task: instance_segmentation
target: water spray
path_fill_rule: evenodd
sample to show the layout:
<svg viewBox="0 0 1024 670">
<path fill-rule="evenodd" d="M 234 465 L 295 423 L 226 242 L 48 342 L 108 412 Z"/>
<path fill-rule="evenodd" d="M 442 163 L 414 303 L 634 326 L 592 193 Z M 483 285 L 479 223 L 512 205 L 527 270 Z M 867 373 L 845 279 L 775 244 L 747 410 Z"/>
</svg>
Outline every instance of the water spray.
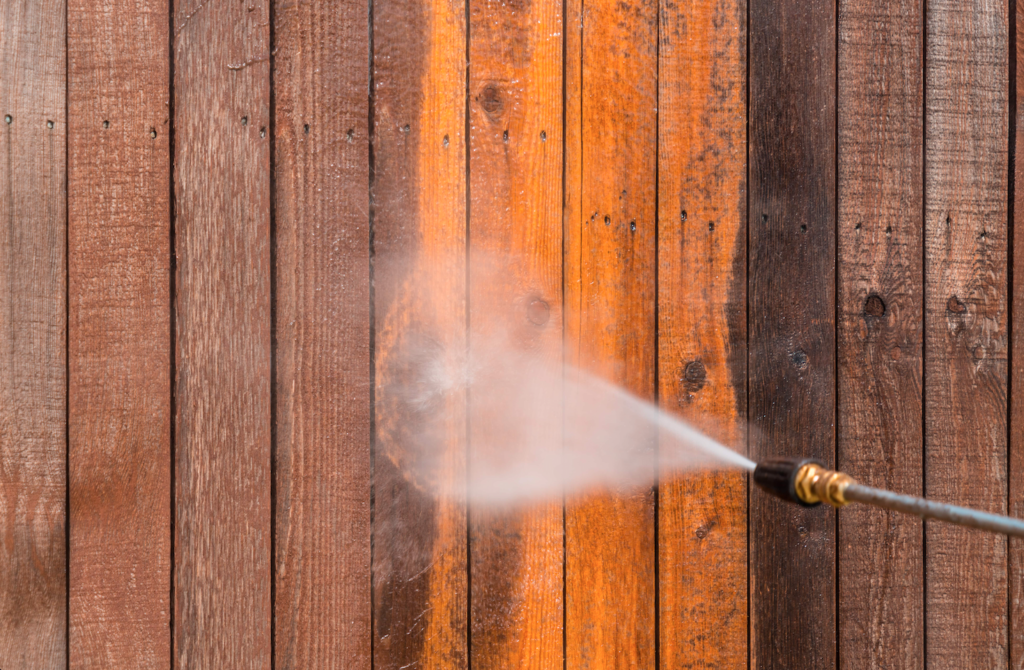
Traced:
<svg viewBox="0 0 1024 670">
<path fill-rule="evenodd" d="M 1024 520 L 932 501 L 859 484 L 846 473 L 828 469 L 813 459 L 780 458 L 767 460 L 756 465 L 753 478 L 756 485 L 780 499 L 807 507 L 813 507 L 825 502 L 836 508 L 855 502 L 996 533 L 1024 538 Z"/>
</svg>

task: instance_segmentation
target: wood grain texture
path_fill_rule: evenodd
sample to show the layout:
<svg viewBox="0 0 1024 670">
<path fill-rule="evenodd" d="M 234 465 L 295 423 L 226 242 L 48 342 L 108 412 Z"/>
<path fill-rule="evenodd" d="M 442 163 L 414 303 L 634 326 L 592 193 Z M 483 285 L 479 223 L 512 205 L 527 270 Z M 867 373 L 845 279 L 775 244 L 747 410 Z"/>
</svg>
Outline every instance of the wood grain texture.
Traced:
<svg viewBox="0 0 1024 670">
<path fill-rule="evenodd" d="M 55 670 L 66 666 L 66 304 L 66 138 L 65 1 L 46 0 L 33 3 L 4 3 L 0 9 L 0 539 L 0 667 L 4 670 Z"/>
<path fill-rule="evenodd" d="M 168 2 L 149 0 L 142 3 L 112 0 L 102 5 L 75 0 L 68 7 L 69 192 L 68 200 L 70 600 L 70 668 L 127 667 L 161 669 L 170 667 L 171 462 L 170 203 Z"/>
<path fill-rule="evenodd" d="M 701 0 L 681 5 L 667 0 L 661 3 L 659 60 L 658 305 L 659 398 L 663 409 L 680 415 L 725 444 L 746 451 L 746 2 L 742 0 Z M 658 520 L 661 665 L 673 668 L 732 668 L 746 666 L 748 656 L 747 567 L 747 504 L 746 475 L 736 472 L 679 476 L 664 468 L 659 491 Z"/>
<path fill-rule="evenodd" d="M 174 6 L 174 115 L 176 287 L 176 390 L 174 644 L 175 665 L 190 668 L 270 668 L 271 660 L 270 354 L 270 265 L 269 8 L 263 0 L 234 3 L 180 0 Z"/>
<path fill-rule="evenodd" d="M 475 0 L 470 3 L 470 196 L 470 360 L 475 380 L 469 400 L 470 477 L 475 457 L 491 463 L 521 450 L 515 430 L 509 430 L 509 401 L 516 410 L 517 376 L 508 377 L 509 359 L 521 356 L 561 377 L 562 345 L 562 4 L 556 1 L 519 6 L 494 0 Z M 563 518 L 561 498 L 511 510 L 471 508 L 472 666 L 483 668 L 562 669 L 563 665 Z M 545 444 L 530 444 L 528 448 L 559 453 L 561 431 L 544 431 Z M 560 388 L 544 389 L 560 399 Z M 557 407 L 549 407 L 552 416 L 560 414 Z"/>
<path fill-rule="evenodd" d="M 370 404 L 371 400 L 368 86 L 369 28 L 365 3 L 337 0 L 321 3 L 277 3 L 275 16 L 276 262 L 276 517 L 275 668 L 338 668 L 370 670 L 370 620 Z"/>
<path fill-rule="evenodd" d="M 838 467 L 864 483 L 916 496 L 922 495 L 922 365 L 923 245 L 922 196 L 923 121 L 922 4 L 919 0 L 844 0 L 839 3 L 838 162 Z M 917 518 L 855 505 L 839 514 L 839 646 L 841 667 L 923 668 L 924 657 L 923 526 Z"/>
<path fill-rule="evenodd" d="M 375 352 L 374 556 L 374 667 L 383 670 L 410 668 L 466 668 L 468 618 L 467 518 L 464 500 L 467 452 L 465 387 L 455 382 L 464 375 L 467 349 L 466 236 L 466 32 L 464 3 L 439 0 L 380 0 L 373 4 L 374 181 L 373 185 Z"/>
<path fill-rule="evenodd" d="M 1020 370 L 1020 364 L 1024 359 L 1024 118 L 1020 114 L 1024 84 L 1024 0 L 1018 0 L 1013 4 L 1010 20 L 1016 21 L 1015 45 L 1016 71 L 1015 89 L 1017 116 L 1013 121 L 1015 128 L 1013 203 L 1012 240 L 1012 284 L 1009 288 L 1012 292 L 1012 348 L 1010 362 L 1017 362 L 1017 368 L 1010 367 L 1011 396 L 1008 487 L 1009 495 L 1009 514 L 1018 518 L 1024 517 L 1024 413 L 1024 375 Z M 1024 539 L 1008 538 L 1009 607 L 1009 667 L 1015 670 L 1024 670 Z"/>
<path fill-rule="evenodd" d="M 1004 514 L 1007 506 L 1007 299 L 1008 67 L 1008 9 L 1004 3 L 931 0 L 927 3 L 925 179 L 925 494 L 928 498 Z M 935 523 L 926 523 L 926 606 L 927 664 L 929 668 L 1007 667 L 1007 539 Z"/>
<path fill-rule="evenodd" d="M 752 0 L 750 5 L 749 92 L 749 391 L 752 454 L 756 461 L 768 456 L 816 457 L 829 466 L 834 462 L 835 390 L 835 30 L 835 3 L 818 0 Z M 799 508 L 768 497 L 758 489 L 750 497 L 752 668 L 835 668 L 835 515 L 832 510 Z"/>
<path fill-rule="evenodd" d="M 656 371 L 656 209 L 657 3 L 652 0 L 621 2 L 602 0 L 592 3 L 573 2 L 567 10 L 569 31 L 566 62 L 577 61 L 566 72 L 566 181 L 567 201 L 564 235 L 566 362 L 610 381 L 646 399 L 654 400 Z M 655 526 L 653 489 L 606 490 L 566 500 L 566 656 L 569 669 L 615 667 L 653 668 L 655 659 Z M 656 469 L 654 448 L 657 437 L 652 431 L 649 454 L 652 477 Z"/>
</svg>

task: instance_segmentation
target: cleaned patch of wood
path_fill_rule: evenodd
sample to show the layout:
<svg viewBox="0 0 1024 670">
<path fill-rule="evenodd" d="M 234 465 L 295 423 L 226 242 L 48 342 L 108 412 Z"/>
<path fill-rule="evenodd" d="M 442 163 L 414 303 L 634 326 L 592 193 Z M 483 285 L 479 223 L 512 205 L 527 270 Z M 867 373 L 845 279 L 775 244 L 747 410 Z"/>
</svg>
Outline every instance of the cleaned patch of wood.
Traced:
<svg viewBox="0 0 1024 670">
<path fill-rule="evenodd" d="M 746 423 L 746 2 L 742 0 L 703 0 L 683 7 L 667 1 L 661 4 L 659 65 L 658 302 L 659 400 L 663 409 L 681 416 L 725 444 L 745 451 Z M 744 666 L 748 657 L 747 564 L 747 492 L 744 472 L 681 475 L 662 469 L 658 508 L 660 657 L 663 667 L 715 668 Z"/>
<path fill-rule="evenodd" d="M 470 194 L 470 361 L 477 379 L 469 398 L 470 476 L 475 456 L 492 463 L 518 447 L 503 427 L 520 407 L 505 407 L 500 399 L 506 394 L 519 397 L 502 372 L 510 355 L 541 361 L 557 380 L 562 364 L 562 10 L 558 1 L 521 6 L 494 0 L 473 0 L 470 5 Z M 563 667 L 563 504 L 559 497 L 513 510 L 471 509 L 472 659 L 473 667 L 559 669 Z M 530 445 L 530 449 L 561 450 L 561 431 L 552 431 L 543 445 Z M 543 388 L 542 394 L 561 397 L 559 389 Z"/>
<path fill-rule="evenodd" d="M 656 210 L 657 2 L 646 0 L 633 3 L 598 3 L 590 6 L 574 1 L 567 7 L 566 100 L 566 214 L 564 226 L 565 336 L 567 363 L 615 383 L 644 398 L 654 400 L 657 345 L 655 338 L 656 287 Z M 568 668 L 610 667 L 620 664 L 635 668 L 654 668 L 655 651 L 655 521 L 653 488 L 598 492 L 570 497 L 566 503 L 566 656 Z M 647 456 L 654 476 L 656 432 L 652 430 Z"/>
<path fill-rule="evenodd" d="M 433 372 L 459 377 L 467 353 L 466 218 L 466 41 L 465 6 L 460 2 L 387 0 L 374 3 L 374 166 L 375 406 L 376 429 L 374 463 L 374 665 L 379 669 L 467 667 L 468 587 L 466 508 L 460 497 L 466 484 L 466 396 L 463 384 L 444 389 Z"/>
</svg>

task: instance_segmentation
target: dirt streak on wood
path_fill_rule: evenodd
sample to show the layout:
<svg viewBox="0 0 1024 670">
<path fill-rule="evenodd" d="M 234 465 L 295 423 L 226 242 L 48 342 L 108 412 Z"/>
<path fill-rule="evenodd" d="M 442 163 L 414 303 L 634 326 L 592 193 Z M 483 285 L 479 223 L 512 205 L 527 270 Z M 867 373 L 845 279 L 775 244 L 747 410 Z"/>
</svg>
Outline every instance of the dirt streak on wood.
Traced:
<svg viewBox="0 0 1024 670">
<path fill-rule="evenodd" d="M 476 380 L 469 405 L 471 477 L 474 455 L 493 461 L 517 447 L 506 438 L 516 432 L 504 429 L 508 410 L 495 402 L 509 392 L 502 374 L 505 349 L 541 359 L 555 371 L 562 363 L 562 44 L 562 3 L 548 2 L 520 5 L 491 0 L 472 0 L 470 8 L 470 121 L 470 190 L 472 197 L 470 228 L 470 358 Z M 561 669 L 563 665 L 563 517 L 560 499 L 513 511 L 471 510 L 472 602 L 472 663 L 475 667 Z M 530 447 L 559 452 L 561 431 L 550 431 L 550 443 Z M 559 389 L 549 389 L 554 397 L 560 397 Z"/>
<path fill-rule="evenodd" d="M 65 1 L 46 0 L 32 3 L 4 3 L 0 9 L 0 567 L 0 667 L 4 670 L 57 670 L 66 666 L 66 448 L 66 295 L 65 236 L 66 230 Z"/>
<path fill-rule="evenodd" d="M 365 3 L 334 0 L 320 3 L 279 3 L 276 12 L 275 102 L 276 106 L 276 386 L 277 438 L 275 652 L 278 669 L 337 668 L 370 670 L 370 406 L 371 390 L 369 240 L 368 28 Z"/>
<path fill-rule="evenodd" d="M 745 0 L 701 0 L 682 7 L 669 1 L 661 2 L 659 89 L 659 176 L 658 297 L 659 397 L 663 409 L 680 415 L 726 444 L 745 451 L 746 393 L 746 8 Z M 681 476 L 663 469 L 659 497 L 660 656 L 663 667 L 719 668 L 746 665 L 748 652 L 747 578 L 747 509 L 746 478 L 743 473 L 715 473 Z M 664 449 L 674 444 L 666 438 Z"/>
<path fill-rule="evenodd" d="M 1004 514 L 1007 506 L 1007 299 L 1008 67 L 1008 8 L 1002 3 L 931 0 L 927 4 L 925 199 L 925 493 L 928 498 Z M 1007 541 L 1003 537 L 936 523 L 926 523 L 926 665 L 933 668 L 1007 668 Z"/>
<path fill-rule="evenodd" d="M 242 3 L 208 3 L 199 12 L 196 0 L 177 0 L 174 9 L 174 86 L 176 238 L 176 378 L 174 648 L 175 665 L 190 668 L 269 668 L 271 643 L 270 368 L 270 202 L 269 65 L 262 62 L 237 71 L 226 66 L 269 51 L 269 8 L 265 0 Z"/>
<path fill-rule="evenodd" d="M 844 0 L 840 4 L 839 68 L 838 351 L 839 398 L 838 467 L 867 484 L 913 495 L 922 494 L 922 363 L 923 245 L 922 192 L 923 118 L 922 3 L 918 0 Z M 923 528 L 919 518 L 853 505 L 839 514 L 839 626 L 840 664 L 844 667 L 924 667 Z"/>
<path fill-rule="evenodd" d="M 148 0 L 142 3 L 112 0 L 99 12 L 93 3 L 74 0 L 68 7 L 69 209 L 69 330 L 70 668 L 130 667 L 159 669 L 170 667 L 171 456 L 170 299 L 170 205 L 168 4 L 163 0 Z"/>
<path fill-rule="evenodd" d="M 462 2 L 382 0 L 374 3 L 374 208 L 376 361 L 374 487 L 374 664 L 381 670 L 408 668 L 465 668 L 468 663 L 467 634 L 468 585 L 466 509 L 459 499 L 466 487 L 466 392 L 459 383 L 442 389 L 435 374 L 458 378 L 464 373 L 467 343 L 466 284 L 466 41 L 465 6 Z"/>
<path fill-rule="evenodd" d="M 750 7 L 749 280 L 749 362 L 751 451 L 756 461 L 772 455 L 816 457 L 829 466 L 834 462 L 835 426 L 834 296 L 835 244 L 835 4 L 825 0 L 752 0 Z M 750 514 L 752 664 L 759 668 L 833 668 L 835 664 L 835 513 L 827 508 L 804 509 L 769 498 L 760 490 L 752 490 Z"/>
<path fill-rule="evenodd" d="M 657 2 L 649 1 L 580 3 L 573 0 L 569 7 L 566 86 L 567 114 L 567 201 L 564 235 L 566 357 L 569 363 L 615 383 L 644 398 L 654 399 L 656 370 L 656 239 L 655 182 L 657 79 Z M 611 667 L 653 668 L 655 656 L 655 528 L 653 489 L 607 490 L 566 500 L 566 655 L 569 669 Z M 656 434 L 651 432 L 649 453 L 651 472 L 654 476 Z"/>
</svg>

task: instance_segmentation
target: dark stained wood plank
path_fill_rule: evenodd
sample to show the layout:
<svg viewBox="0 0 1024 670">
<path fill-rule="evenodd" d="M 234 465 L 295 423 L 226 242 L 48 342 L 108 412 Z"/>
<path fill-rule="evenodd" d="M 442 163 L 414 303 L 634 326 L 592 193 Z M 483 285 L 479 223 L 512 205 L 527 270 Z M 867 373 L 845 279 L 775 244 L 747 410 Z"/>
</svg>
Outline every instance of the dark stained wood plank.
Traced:
<svg viewBox="0 0 1024 670">
<path fill-rule="evenodd" d="M 750 5 L 749 56 L 749 391 L 752 457 L 757 460 L 776 455 L 817 457 L 827 464 L 834 463 L 835 435 L 834 286 L 835 256 L 835 4 L 824 0 L 752 0 Z M 769 498 L 758 489 L 750 497 L 752 664 L 759 668 L 835 668 L 835 513 L 827 508 L 804 509 Z"/>
<path fill-rule="evenodd" d="M 110 0 L 101 8 L 94 3 L 75 0 L 68 7 L 69 192 L 68 199 L 70 600 L 70 668 L 116 667 L 169 668 L 171 659 L 170 622 L 171 548 L 170 203 L 168 2 Z"/>
<path fill-rule="evenodd" d="M 923 240 L 922 195 L 923 120 L 922 3 L 918 0 L 844 0 L 839 4 L 838 145 L 838 467 L 867 484 L 913 495 L 922 494 L 922 370 Z M 917 518 L 855 505 L 839 514 L 839 646 L 841 667 L 924 667 L 923 526 Z"/>
<path fill-rule="evenodd" d="M 657 1 L 639 0 L 631 2 L 574 3 L 569 9 L 568 32 L 580 32 L 568 42 L 567 61 L 581 59 L 581 64 L 567 68 L 567 183 L 567 195 L 577 201 L 567 205 L 564 242 L 566 355 L 568 363 L 604 378 L 644 398 L 654 400 L 656 363 L 656 211 Z M 566 661 L 569 669 L 611 667 L 654 668 L 655 655 L 655 522 L 653 489 L 602 490 L 568 498 L 566 507 Z M 652 475 L 655 471 L 655 433 L 651 434 L 649 455 Z"/>
<path fill-rule="evenodd" d="M 277 3 L 275 16 L 276 262 L 276 518 L 275 667 L 281 669 L 318 668 L 370 669 L 370 402 L 371 398 L 368 90 L 369 28 L 366 3 L 336 0 L 322 3 Z"/>
<path fill-rule="evenodd" d="M 271 358 L 270 268 L 269 6 L 262 0 L 235 3 L 177 0 L 173 12 L 176 284 L 176 357 L 174 653 L 176 666 L 192 668 L 270 668 L 271 662 L 270 362 Z"/>
<path fill-rule="evenodd" d="M 1018 114 L 1012 121 L 1015 125 L 1014 169 L 1012 194 L 1013 202 L 1011 275 L 1012 307 L 1012 336 L 1010 361 L 1018 363 L 1016 369 L 1010 368 L 1011 393 L 1008 488 L 1009 492 L 1009 514 L 1019 518 L 1024 517 L 1024 413 L 1024 376 L 1021 372 L 1021 363 L 1024 359 L 1024 119 L 1018 111 L 1023 109 L 1021 97 L 1024 93 L 1024 42 L 1024 4 L 1018 1 L 1012 5 L 1010 21 L 1015 21 L 1016 77 L 1013 92 L 1016 96 L 1015 103 Z M 1008 542 L 1009 560 L 1009 667 L 1018 670 L 1024 669 L 1024 540 L 1010 537 Z"/>
<path fill-rule="evenodd" d="M 558 380 L 562 359 L 562 3 L 550 2 L 519 5 L 490 0 L 470 2 L 470 196 L 470 358 L 475 381 L 469 397 L 470 477 L 475 457 L 491 466 L 526 446 L 516 443 L 521 434 L 509 429 L 509 401 L 518 410 L 519 371 L 506 368 L 517 357 L 548 370 Z M 561 496 L 511 509 L 471 508 L 472 666 L 482 668 L 563 668 L 563 517 Z M 527 449 L 559 453 L 561 431 L 545 431 L 544 443 L 531 443 Z M 556 398 L 562 395 L 556 387 L 548 390 Z"/>
<path fill-rule="evenodd" d="M 0 667 L 4 670 L 55 670 L 66 666 L 66 299 L 66 138 L 65 1 L 45 0 L 32 3 L 4 3 L 0 9 L 0 222 L 0 567 Z"/>
<path fill-rule="evenodd" d="M 659 65 L 658 302 L 659 399 L 664 410 L 679 414 L 726 445 L 746 449 L 746 0 L 703 0 L 682 5 L 667 1 L 661 3 Z M 669 470 L 662 473 L 658 504 L 660 661 L 663 667 L 717 668 L 746 666 L 748 655 L 747 491 L 745 473 L 730 472 L 677 476 Z"/>
<path fill-rule="evenodd" d="M 465 4 L 435 0 L 379 0 L 373 4 L 374 162 L 373 202 L 375 351 L 374 555 L 374 667 L 380 670 L 408 668 L 466 668 L 468 663 L 468 618 L 467 517 L 463 495 L 466 483 L 466 396 L 464 384 L 444 384 L 464 371 L 467 344 L 466 241 L 466 43 Z"/>
<path fill-rule="evenodd" d="M 1009 12 L 1004 3 L 933 1 L 927 3 L 925 159 L 925 492 L 928 498 L 1004 514 L 1007 506 L 1007 270 L 1008 101 Z M 931 668 L 1007 667 L 1007 538 L 929 522 L 926 526 L 926 664 Z"/>
</svg>

